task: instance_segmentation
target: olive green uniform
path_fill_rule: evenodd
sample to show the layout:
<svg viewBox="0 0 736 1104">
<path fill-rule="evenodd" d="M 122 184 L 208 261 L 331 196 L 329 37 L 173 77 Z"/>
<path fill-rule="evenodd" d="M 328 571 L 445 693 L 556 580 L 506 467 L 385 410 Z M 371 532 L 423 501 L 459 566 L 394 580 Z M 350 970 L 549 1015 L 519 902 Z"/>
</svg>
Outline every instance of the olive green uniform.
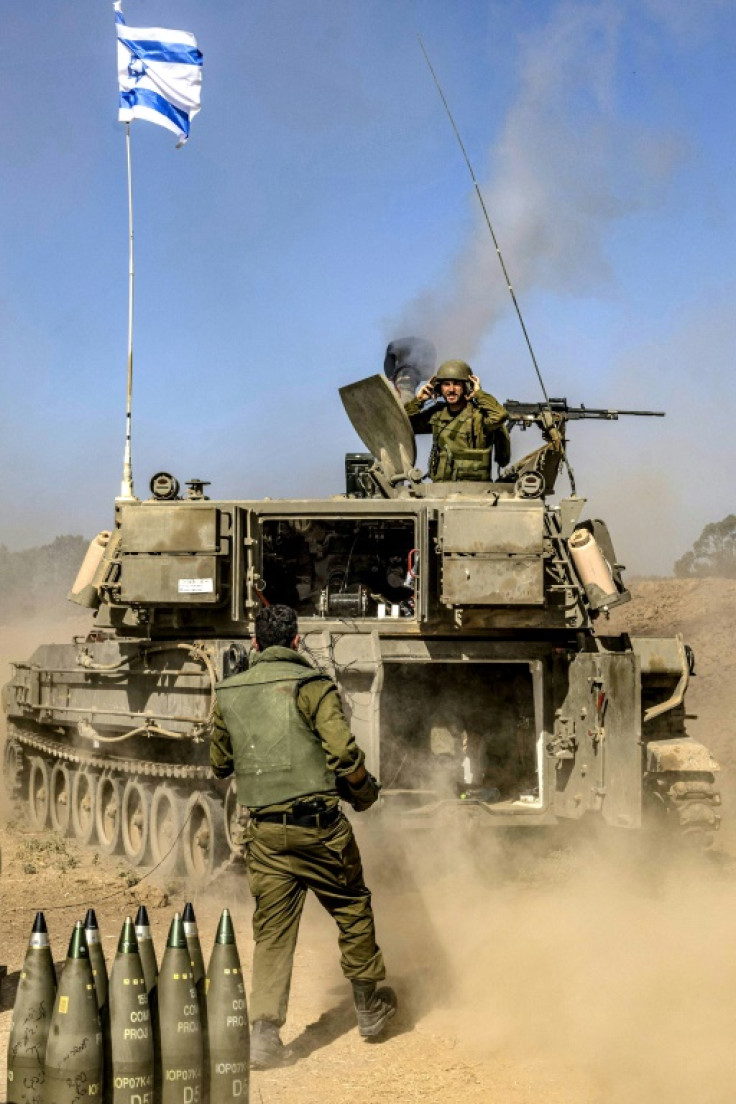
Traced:
<svg viewBox="0 0 736 1104">
<path fill-rule="evenodd" d="M 417 398 L 411 399 L 404 407 L 415 433 L 433 432 L 433 446 L 430 458 L 429 476 L 436 482 L 473 480 L 478 481 L 492 481 L 491 465 L 494 452 L 496 461 L 501 467 L 509 463 L 510 455 L 510 439 L 505 424 L 507 413 L 504 407 L 489 393 L 478 389 L 460 413 L 453 414 L 443 400 L 425 410 L 423 402 Z"/>
<path fill-rule="evenodd" d="M 316 671 L 305 658 L 289 648 L 275 647 L 252 653 L 250 670 L 218 683 L 210 761 L 214 774 L 221 779 L 235 773 L 239 800 L 251 813 L 245 832 L 246 869 L 255 904 L 253 923 L 255 944 L 250 1018 L 283 1025 L 286 1014 L 298 929 L 307 889 L 311 889 L 338 925 L 342 970 L 348 980 L 379 981 L 385 977 L 384 959 L 376 942 L 370 892 L 364 884 L 360 854 L 350 824 L 340 810 L 335 778 L 354 774 L 364 761 L 343 714 L 338 692 L 332 680 Z M 290 823 L 316 800 L 325 809 L 308 826 Z"/>
</svg>

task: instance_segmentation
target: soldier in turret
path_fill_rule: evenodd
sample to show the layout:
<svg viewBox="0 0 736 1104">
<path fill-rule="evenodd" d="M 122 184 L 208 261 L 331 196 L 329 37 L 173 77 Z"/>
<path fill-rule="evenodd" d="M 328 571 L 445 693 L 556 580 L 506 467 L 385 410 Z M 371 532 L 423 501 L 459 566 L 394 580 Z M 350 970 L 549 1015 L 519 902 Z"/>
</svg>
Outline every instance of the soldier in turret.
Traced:
<svg viewBox="0 0 736 1104">
<path fill-rule="evenodd" d="M 255 943 L 251 1005 L 253 1028 L 250 1057 L 254 1068 L 280 1067 L 292 1059 L 279 1034 L 286 1017 L 293 960 L 301 914 L 309 888 L 338 924 L 342 971 L 352 986 L 360 1034 L 367 1038 L 380 1034 L 396 1010 L 396 996 L 389 987 L 376 988 L 385 976 L 384 958 L 376 942 L 370 893 L 364 882 L 360 854 L 350 824 L 340 809 L 341 796 L 360 812 L 376 802 L 380 786 L 364 767 L 364 754 L 355 742 L 345 718 L 336 685 L 298 653 L 297 617 L 292 607 L 277 604 L 263 609 L 256 615 L 254 648 L 248 670 L 218 683 L 210 761 L 214 774 L 221 779 L 235 773 L 238 801 L 250 814 L 246 829 L 246 869 L 255 905 L 253 925 Z"/>
<path fill-rule="evenodd" d="M 459 360 L 450 360 L 443 363 L 436 374 L 404 407 L 415 433 L 433 432 L 433 445 L 430 455 L 429 474 L 433 481 L 491 481 L 493 456 L 500 468 L 510 461 L 510 439 L 506 426 L 507 412 L 495 397 L 481 389 L 480 382 L 466 362 Z M 434 405 L 424 408 L 430 400 L 435 400 Z"/>
</svg>

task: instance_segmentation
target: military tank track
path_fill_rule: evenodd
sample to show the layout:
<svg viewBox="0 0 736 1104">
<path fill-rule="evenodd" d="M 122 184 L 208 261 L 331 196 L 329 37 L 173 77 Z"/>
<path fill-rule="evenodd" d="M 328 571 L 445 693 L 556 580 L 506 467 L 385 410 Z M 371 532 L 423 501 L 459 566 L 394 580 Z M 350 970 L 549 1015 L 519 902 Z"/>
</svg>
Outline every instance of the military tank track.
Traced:
<svg viewBox="0 0 736 1104">
<path fill-rule="evenodd" d="M 51 829 L 63 837 L 69 836 L 108 855 L 121 854 L 134 868 L 155 867 L 160 874 L 184 873 L 197 882 L 207 881 L 235 849 L 234 838 L 236 807 L 234 788 L 229 789 L 224 799 L 215 791 L 207 765 L 169 763 L 135 758 L 116 758 L 84 750 L 13 723 L 9 724 L 3 763 L 5 787 L 12 800 L 21 803 L 32 829 Z"/>
<path fill-rule="evenodd" d="M 721 804 L 721 797 L 715 785 L 714 775 L 707 772 L 668 771 L 646 778 L 645 789 L 652 827 L 668 836 L 676 832 L 685 844 L 696 849 L 705 849 L 712 844 L 715 832 L 720 828 L 721 815 L 718 811 Z"/>
</svg>

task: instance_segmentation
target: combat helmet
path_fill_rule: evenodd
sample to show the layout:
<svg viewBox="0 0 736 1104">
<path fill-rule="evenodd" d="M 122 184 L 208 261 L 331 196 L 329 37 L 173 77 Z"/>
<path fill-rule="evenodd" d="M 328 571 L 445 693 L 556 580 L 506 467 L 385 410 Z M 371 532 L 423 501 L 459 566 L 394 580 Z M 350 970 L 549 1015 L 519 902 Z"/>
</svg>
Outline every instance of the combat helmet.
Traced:
<svg viewBox="0 0 736 1104">
<path fill-rule="evenodd" d="M 439 368 L 435 377 L 436 382 L 449 380 L 470 383 L 471 379 L 472 371 L 469 365 L 465 361 L 459 360 L 447 360 Z"/>
</svg>

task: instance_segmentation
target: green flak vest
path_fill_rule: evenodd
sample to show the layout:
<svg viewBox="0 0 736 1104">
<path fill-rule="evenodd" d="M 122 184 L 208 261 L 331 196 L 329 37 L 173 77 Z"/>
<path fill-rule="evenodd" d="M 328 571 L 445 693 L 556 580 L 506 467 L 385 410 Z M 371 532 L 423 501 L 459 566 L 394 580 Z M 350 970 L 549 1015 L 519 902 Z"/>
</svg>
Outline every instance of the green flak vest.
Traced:
<svg viewBox="0 0 736 1104">
<path fill-rule="evenodd" d="M 479 410 L 470 404 L 447 424 L 442 421 L 433 422 L 433 444 L 429 474 L 434 481 L 491 481 L 492 444 L 485 448 L 466 447 L 466 440 L 486 442 L 488 436 Z"/>
<path fill-rule="evenodd" d="M 217 700 L 232 743 L 238 802 L 250 808 L 282 803 L 302 796 L 336 790 L 335 774 L 327 768 L 326 756 L 319 737 L 304 720 L 296 704 L 299 687 L 306 682 L 326 678 L 317 672 L 311 675 L 304 668 L 285 661 L 261 663 L 216 685 Z"/>
</svg>

